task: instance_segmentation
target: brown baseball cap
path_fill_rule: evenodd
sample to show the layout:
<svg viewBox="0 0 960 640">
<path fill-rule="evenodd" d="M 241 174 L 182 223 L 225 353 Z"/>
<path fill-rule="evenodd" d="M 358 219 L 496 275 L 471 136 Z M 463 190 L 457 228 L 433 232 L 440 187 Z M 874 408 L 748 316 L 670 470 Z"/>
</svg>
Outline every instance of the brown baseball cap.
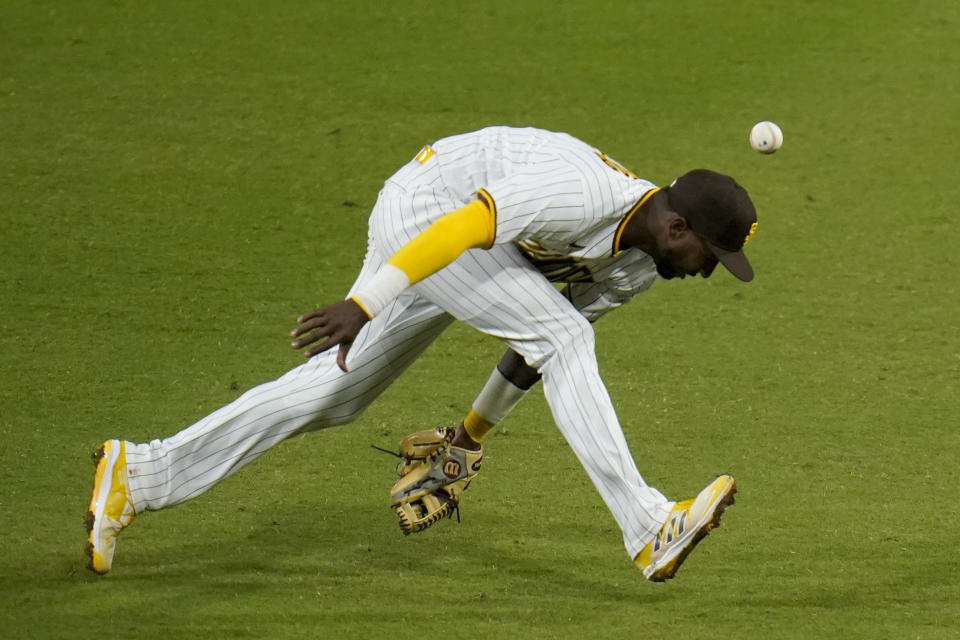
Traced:
<svg viewBox="0 0 960 640">
<path fill-rule="evenodd" d="M 746 283 L 754 278 L 753 270 L 743 252 L 743 247 L 756 230 L 757 224 L 756 210 L 745 189 L 729 176 L 705 169 L 697 169 L 680 176 L 667 189 L 669 207 L 686 219 L 692 231 L 704 240 L 717 259 L 735 276 Z"/>
</svg>

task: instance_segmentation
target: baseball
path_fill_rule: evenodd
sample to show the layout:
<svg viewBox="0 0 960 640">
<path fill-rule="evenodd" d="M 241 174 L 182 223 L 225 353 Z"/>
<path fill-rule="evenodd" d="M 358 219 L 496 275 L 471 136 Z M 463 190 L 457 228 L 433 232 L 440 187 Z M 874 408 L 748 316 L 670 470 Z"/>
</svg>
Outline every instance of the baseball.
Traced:
<svg viewBox="0 0 960 640">
<path fill-rule="evenodd" d="M 783 141 L 783 135 L 782 131 L 778 125 L 769 121 L 761 121 L 754 125 L 750 132 L 749 141 L 753 149 L 761 153 L 767 154 L 771 154 L 778 150 L 781 146 Z"/>
</svg>

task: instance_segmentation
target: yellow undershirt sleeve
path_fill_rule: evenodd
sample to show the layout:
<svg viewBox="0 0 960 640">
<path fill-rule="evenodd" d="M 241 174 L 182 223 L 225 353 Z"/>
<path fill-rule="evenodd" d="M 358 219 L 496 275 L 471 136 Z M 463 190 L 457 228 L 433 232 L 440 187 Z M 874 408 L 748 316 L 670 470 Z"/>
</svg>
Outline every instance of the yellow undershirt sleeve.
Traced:
<svg viewBox="0 0 960 640">
<path fill-rule="evenodd" d="M 410 285 L 418 282 L 447 266 L 466 250 L 472 248 L 490 249 L 495 237 L 495 214 L 482 200 L 474 200 L 469 204 L 443 216 L 399 250 L 387 262 L 401 270 L 409 277 Z"/>
</svg>

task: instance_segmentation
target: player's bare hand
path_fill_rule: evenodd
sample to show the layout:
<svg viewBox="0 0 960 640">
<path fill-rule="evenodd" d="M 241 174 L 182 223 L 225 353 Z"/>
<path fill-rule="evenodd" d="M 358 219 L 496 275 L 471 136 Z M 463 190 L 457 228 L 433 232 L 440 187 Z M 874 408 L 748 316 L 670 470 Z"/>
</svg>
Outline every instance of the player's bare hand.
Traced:
<svg viewBox="0 0 960 640">
<path fill-rule="evenodd" d="M 308 358 L 328 350 L 339 344 L 337 364 L 343 371 L 347 371 L 345 360 L 348 352 L 360 330 L 370 320 L 365 311 L 353 300 L 349 299 L 302 315 L 297 320 L 298 326 L 290 332 L 295 339 L 290 345 L 296 350 L 308 347 L 303 354 Z"/>
</svg>

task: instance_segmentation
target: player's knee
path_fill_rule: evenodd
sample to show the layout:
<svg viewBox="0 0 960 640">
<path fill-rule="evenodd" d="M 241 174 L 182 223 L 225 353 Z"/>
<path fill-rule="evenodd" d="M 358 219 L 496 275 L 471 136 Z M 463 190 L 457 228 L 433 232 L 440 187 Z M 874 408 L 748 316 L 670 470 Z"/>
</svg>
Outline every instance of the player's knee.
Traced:
<svg viewBox="0 0 960 640">
<path fill-rule="evenodd" d="M 333 422 L 336 424 L 346 424 L 357 420 L 365 411 L 369 404 L 365 402 L 355 402 L 339 409 L 332 418 Z"/>
<path fill-rule="evenodd" d="M 594 358 L 595 336 L 592 325 L 586 320 L 581 318 L 582 322 L 570 322 L 559 331 L 553 332 L 544 349 L 540 359 L 534 366 L 541 372 L 554 362 L 561 360 L 589 358 Z"/>
<path fill-rule="evenodd" d="M 320 430 L 332 427 L 340 426 L 354 422 L 362 415 L 367 406 L 352 409 L 333 411 L 323 411 L 313 416 L 299 431 L 301 433 Z"/>
<path fill-rule="evenodd" d="M 301 405 L 300 410 L 306 408 L 311 409 L 309 419 L 299 431 L 304 432 L 314 431 L 336 426 L 348 424 L 358 419 L 372 402 L 372 398 L 363 395 L 330 405 L 326 400 L 318 403 L 312 407 Z"/>
<path fill-rule="evenodd" d="M 573 353 L 581 351 L 588 351 L 593 354 L 595 343 L 595 335 L 593 327 L 586 319 L 578 316 L 578 321 L 570 323 L 564 327 L 564 333 L 558 334 L 558 338 L 554 342 L 554 350 L 558 353 Z"/>
</svg>

